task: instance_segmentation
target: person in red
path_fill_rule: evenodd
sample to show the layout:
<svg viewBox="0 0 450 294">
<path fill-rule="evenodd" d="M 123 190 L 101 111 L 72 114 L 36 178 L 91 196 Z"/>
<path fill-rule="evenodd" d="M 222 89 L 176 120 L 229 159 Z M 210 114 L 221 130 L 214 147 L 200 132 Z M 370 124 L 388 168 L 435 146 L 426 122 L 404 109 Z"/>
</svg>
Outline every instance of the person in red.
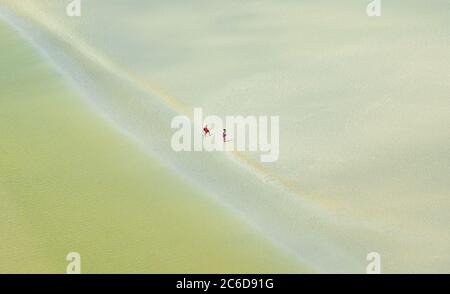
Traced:
<svg viewBox="0 0 450 294">
<path fill-rule="evenodd" d="M 206 124 L 205 127 L 203 129 L 205 136 L 208 135 L 210 135 L 210 131 L 207 126 Z"/>
</svg>

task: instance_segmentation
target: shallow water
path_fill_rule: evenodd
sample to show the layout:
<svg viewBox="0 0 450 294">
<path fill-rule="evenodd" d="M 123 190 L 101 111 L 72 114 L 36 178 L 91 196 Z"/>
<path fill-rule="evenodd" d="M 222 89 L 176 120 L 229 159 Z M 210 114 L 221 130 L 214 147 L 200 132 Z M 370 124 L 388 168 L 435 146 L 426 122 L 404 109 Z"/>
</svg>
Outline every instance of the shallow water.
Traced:
<svg viewBox="0 0 450 294">
<path fill-rule="evenodd" d="M 305 268 L 262 237 L 219 203 L 172 172 L 134 146 L 128 139 L 113 129 L 94 113 L 52 67 L 12 30 L 2 24 L 0 28 L 0 42 L 2 50 L 0 57 L 0 130 L 2 143 L 0 147 L 0 230 L 1 234 L 0 273 L 65 273 L 66 259 L 67 252 L 76 251 L 82 255 L 82 273 L 133 273 L 278 272 L 305 272 Z"/>
<path fill-rule="evenodd" d="M 383 257 L 383 272 L 449 272 L 450 221 L 447 211 L 450 206 L 448 174 L 450 157 L 448 143 L 450 73 L 449 4 L 443 1 L 392 1 L 383 4 L 383 16 L 369 19 L 365 14 L 366 0 L 343 4 L 332 1 L 245 1 L 228 1 L 220 6 L 209 1 L 159 3 L 150 1 L 90 1 L 83 8 L 83 15 L 80 19 L 64 16 L 65 3 L 58 1 L 3 1 L 10 9 L 5 20 L 19 30 L 79 93 L 95 115 L 101 117 L 124 136 L 126 142 L 156 159 L 164 166 L 226 207 L 231 214 L 250 225 L 253 231 L 292 256 L 320 272 L 364 272 L 367 252 L 378 251 Z M 170 120 L 175 115 L 189 112 L 199 105 L 209 114 L 225 115 L 276 114 L 281 118 L 281 158 L 276 164 L 262 165 L 255 154 L 175 154 L 170 148 Z"/>
</svg>

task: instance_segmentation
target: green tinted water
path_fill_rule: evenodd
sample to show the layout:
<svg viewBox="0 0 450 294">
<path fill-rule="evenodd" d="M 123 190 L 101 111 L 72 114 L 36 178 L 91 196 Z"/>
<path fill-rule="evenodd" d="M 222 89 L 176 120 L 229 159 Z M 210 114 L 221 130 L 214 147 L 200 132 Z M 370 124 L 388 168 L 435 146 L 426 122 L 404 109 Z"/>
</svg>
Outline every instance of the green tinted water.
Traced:
<svg viewBox="0 0 450 294">
<path fill-rule="evenodd" d="M 147 272 L 157 273 L 242 272 L 297 272 L 305 270 L 294 259 L 273 246 L 209 196 L 189 185 L 175 174 L 144 154 L 125 137 L 115 131 L 86 106 L 55 71 L 24 41 L 2 24 L 0 30 L 0 181 L 0 273 L 64 273 L 67 263 L 65 256 L 72 251 L 80 252 L 82 273 L 124 273 Z"/>
</svg>

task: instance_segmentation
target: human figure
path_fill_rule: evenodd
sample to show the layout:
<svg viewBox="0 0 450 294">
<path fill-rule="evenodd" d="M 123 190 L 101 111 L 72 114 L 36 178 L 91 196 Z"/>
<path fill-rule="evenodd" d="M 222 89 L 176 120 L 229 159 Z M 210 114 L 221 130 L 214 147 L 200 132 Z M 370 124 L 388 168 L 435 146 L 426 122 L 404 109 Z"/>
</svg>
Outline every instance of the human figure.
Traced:
<svg viewBox="0 0 450 294">
<path fill-rule="evenodd" d="M 223 129 L 223 141 L 226 142 L 226 138 L 227 134 L 226 133 L 226 129 Z"/>
<path fill-rule="evenodd" d="M 207 126 L 206 124 L 205 127 L 203 129 L 205 136 L 208 135 L 210 135 L 210 131 Z"/>
</svg>

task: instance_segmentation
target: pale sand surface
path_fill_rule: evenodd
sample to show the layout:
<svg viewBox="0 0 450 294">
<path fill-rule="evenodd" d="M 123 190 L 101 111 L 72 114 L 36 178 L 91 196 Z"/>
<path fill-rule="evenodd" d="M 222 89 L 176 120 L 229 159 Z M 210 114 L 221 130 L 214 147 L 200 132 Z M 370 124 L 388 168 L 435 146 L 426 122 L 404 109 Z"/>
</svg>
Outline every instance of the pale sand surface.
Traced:
<svg viewBox="0 0 450 294">
<path fill-rule="evenodd" d="M 54 70 L 15 32 L 2 24 L 0 28 L 0 42 L 2 50 L 0 57 L 0 132 L 1 136 L 0 153 L 0 241 L 0 273 L 65 273 L 66 259 L 67 252 L 76 251 L 82 255 L 82 273 L 188 273 L 233 272 L 305 272 L 304 267 L 262 237 L 219 203 L 175 174 L 141 151 L 97 116 Z"/>
<path fill-rule="evenodd" d="M 7 13 L 6 22 L 20 31 L 81 95 L 93 111 L 126 137 L 130 145 L 135 145 L 185 180 L 225 206 L 276 246 L 320 272 L 365 272 L 367 252 L 378 251 L 383 256 L 383 272 L 450 272 L 449 170 L 450 80 L 450 48 L 449 3 L 445 1 L 384 1 L 381 18 L 368 18 L 365 14 L 366 1 L 345 2 L 327 1 L 230 1 L 218 5 L 210 1 L 172 1 L 168 3 L 153 1 L 91 1 L 84 6 L 81 19 L 66 17 L 62 1 L 0 1 L 13 10 Z M 196 106 L 203 107 L 208 114 L 224 115 L 279 114 L 281 122 L 281 144 L 280 159 L 276 164 L 260 165 L 257 154 L 175 154 L 170 147 L 170 120 L 175 115 L 189 112 Z"/>
</svg>

